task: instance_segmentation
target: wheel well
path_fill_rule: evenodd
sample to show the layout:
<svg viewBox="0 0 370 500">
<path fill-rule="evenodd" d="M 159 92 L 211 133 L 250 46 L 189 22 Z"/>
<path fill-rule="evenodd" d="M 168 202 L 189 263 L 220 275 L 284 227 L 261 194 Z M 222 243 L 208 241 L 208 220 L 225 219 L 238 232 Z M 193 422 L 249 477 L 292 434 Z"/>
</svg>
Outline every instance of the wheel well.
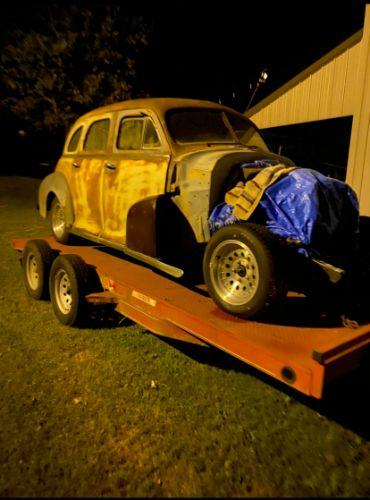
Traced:
<svg viewBox="0 0 370 500">
<path fill-rule="evenodd" d="M 221 175 L 221 172 L 214 176 L 212 180 L 210 198 L 210 213 L 216 205 L 223 202 L 225 197 L 226 192 L 233 188 L 237 183 L 241 181 L 245 183 L 247 179 L 244 171 L 241 167 L 242 163 L 239 162 L 229 167 L 228 172 L 225 168 Z"/>
<path fill-rule="evenodd" d="M 253 178 L 261 169 L 261 167 L 242 167 L 247 161 L 251 161 L 251 158 L 239 155 L 232 155 L 219 159 L 212 172 L 211 180 L 209 212 L 210 213 L 216 205 L 223 202 L 226 192 L 233 188 L 240 180 L 244 183 Z"/>
<path fill-rule="evenodd" d="M 52 202 L 55 197 L 56 199 L 56 196 L 54 192 L 50 192 L 47 197 L 46 203 L 46 207 L 47 211 L 50 211 Z"/>
</svg>

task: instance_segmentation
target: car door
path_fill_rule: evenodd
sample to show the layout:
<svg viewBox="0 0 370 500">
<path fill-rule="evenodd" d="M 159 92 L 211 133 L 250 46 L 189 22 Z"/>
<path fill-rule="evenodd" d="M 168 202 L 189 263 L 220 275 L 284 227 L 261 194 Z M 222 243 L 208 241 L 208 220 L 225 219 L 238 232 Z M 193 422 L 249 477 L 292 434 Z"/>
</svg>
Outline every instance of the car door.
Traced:
<svg viewBox="0 0 370 500">
<path fill-rule="evenodd" d="M 58 161 L 56 166 L 55 171 L 63 174 L 67 181 L 69 188 L 72 189 L 71 183 L 71 179 L 73 171 L 73 165 L 75 161 L 75 157 L 82 148 L 82 138 L 84 129 L 84 125 L 80 123 L 76 123 L 70 130 L 65 143 L 63 153 L 61 157 Z"/>
<path fill-rule="evenodd" d="M 73 227 L 81 231 L 89 233 L 93 235 L 97 235 L 101 232 L 102 226 L 102 185 L 103 167 L 107 159 L 111 153 L 112 133 L 112 114 L 101 114 L 97 116 L 90 117 L 85 125 L 85 131 L 82 149 L 78 154 L 74 156 L 70 181 L 70 185 L 75 219 Z"/>
<path fill-rule="evenodd" d="M 108 240 L 125 244 L 126 240 L 127 215 L 130 209 L 135 203 L 149 197 L 165 193 L 166 176 L 170 158 L 169 148 L 159 122 L 153 114 L 142 110 L 133 112 L 128 110 L 118 113 L 116 132 L 113 147 L 113 153 L 105 165 L 103 179 L 103 210 L 104 218 L 102 236 Z"/>
</svg>

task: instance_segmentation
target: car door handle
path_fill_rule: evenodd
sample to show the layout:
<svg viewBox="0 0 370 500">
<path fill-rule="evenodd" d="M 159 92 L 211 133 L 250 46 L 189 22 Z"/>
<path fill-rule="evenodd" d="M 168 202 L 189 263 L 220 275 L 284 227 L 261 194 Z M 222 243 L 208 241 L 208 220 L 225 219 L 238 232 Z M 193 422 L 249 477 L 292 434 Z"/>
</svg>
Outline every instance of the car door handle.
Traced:
<svg viewBox="0 0 370 500">
<path fill-rule="evenodd" d="M 110 170 L 114 170 L 116 169 L 116 165 L 115 164 L 110 162 L 106 162 L 105 165 L 106 169 Z"/>
<path fill-rule="evenodd" d="M 73 167 L 78 168 L 80 167 L 80 164 L 76 162 L 74 162 L 72 163 Z"/>
</svg>

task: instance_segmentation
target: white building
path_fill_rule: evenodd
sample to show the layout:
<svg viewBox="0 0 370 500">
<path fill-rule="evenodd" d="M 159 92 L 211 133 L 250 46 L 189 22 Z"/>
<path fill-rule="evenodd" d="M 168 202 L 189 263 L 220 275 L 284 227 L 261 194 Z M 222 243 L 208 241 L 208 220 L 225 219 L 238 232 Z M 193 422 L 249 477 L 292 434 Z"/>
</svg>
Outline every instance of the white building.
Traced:
<svg viewBox="0 0 370 500">
<path fill-rule="evenodd" d="M 346 174 L 346 180 L 356 192 L 360 201 L 360 215 L 370 216 L 370 5 L 366 5 L 364 25 L 363 29 L 359 31 L 248 111 L 246 115 L 261 129 L 311 122 L 336 118 L 352 116 L 352 126 Z"/>
</svg>

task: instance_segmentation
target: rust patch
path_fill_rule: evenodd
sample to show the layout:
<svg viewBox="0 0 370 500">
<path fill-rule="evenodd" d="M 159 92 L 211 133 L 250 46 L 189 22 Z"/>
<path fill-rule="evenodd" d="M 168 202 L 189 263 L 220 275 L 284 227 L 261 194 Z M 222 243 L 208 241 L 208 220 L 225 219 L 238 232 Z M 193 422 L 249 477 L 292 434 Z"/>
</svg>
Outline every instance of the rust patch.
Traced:
<svg viewBox="0 0 370 500">
<path fill-rule="evenodd" d="M 75 161 L 81 165 L 77 168 L 71 166 L 73 170 L 71 176 L 70 185 L 74 208 L 75 218 L 74 227 L 90 232 L 95 235 L 99 234 L 101 227 L 101 218 L 100 201 L 101 181 L 103 166 L 103 159 L 93 159 L 83 158 Z"/>
<path fill-rule="evenodd" d="M 104 227 L 102 235 L 105 238 L 122 243 L 126 243 L 127 221 L 128 212 L 133 205 L 144 198 L 153 196 L 163 194 L 165 190 L 165 183 L 168 164 L 168 159 L 158 158 L 153 159 L 122 159 L 116 162 L 117 166 L 116 170 L 112 173 L 104 174 L 103 187 Z"/>
</svg>

